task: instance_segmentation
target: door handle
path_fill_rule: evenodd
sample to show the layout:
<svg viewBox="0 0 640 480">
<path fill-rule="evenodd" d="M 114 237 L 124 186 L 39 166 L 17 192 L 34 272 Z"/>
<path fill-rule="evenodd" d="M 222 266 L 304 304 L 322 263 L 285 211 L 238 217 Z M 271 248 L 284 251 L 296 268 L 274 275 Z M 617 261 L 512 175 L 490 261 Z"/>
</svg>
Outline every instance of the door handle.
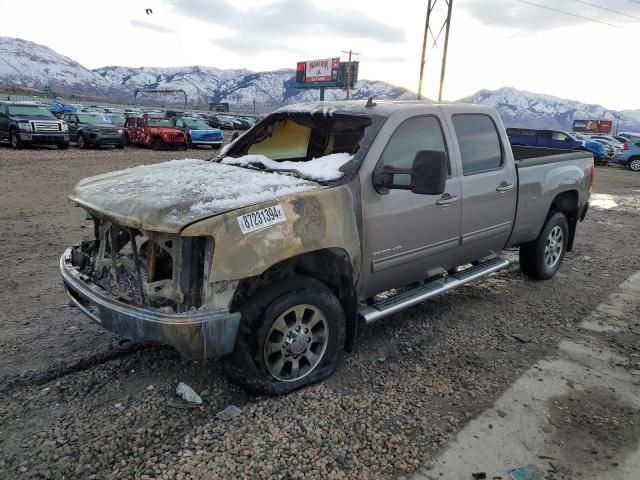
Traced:
<svg viewBox="0 0 640 480">
<path fill-rule="evenodd" d="M 510 184 L 504 181 L 496 188 L 496 190 L 497 192 L 502 193 L 508 192 L 514 188 L 514 184 Z"/>
<path fill-rule="evenodd" d="M 449 194 L 444 194 L 441 198 L 436 201 L 436 205 L 443 206 L 448 206 L 456 202 L 457 202 L 458 198 L 457 196 L 452 196 Z"/>
</svg>

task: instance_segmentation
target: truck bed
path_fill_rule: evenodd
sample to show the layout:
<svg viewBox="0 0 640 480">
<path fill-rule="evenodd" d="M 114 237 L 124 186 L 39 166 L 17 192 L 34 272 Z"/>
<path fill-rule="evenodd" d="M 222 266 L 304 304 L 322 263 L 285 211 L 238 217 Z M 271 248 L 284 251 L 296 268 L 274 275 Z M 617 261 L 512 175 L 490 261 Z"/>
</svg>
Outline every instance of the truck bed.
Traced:
<svg viewBox="0 0 640 480">
<path fill-rule="evenodd" d="M 587 157 L 594 158 L 590 152 L 539 147 L 521 146 L 511 146 L 516 166 L 519 168 L 530 166 L 547 164 L 586 158 Z"/>
<path fill-rule="evenodd" d="M 589 183 L 594 160 L 593 156 L 590 152 L 553 149 L 538 147 L 512 146 L 518 179 L 518 201 L 513 232 L 509 241 L 509 246 L 516 246 L 534 240 L 537 236 L 544 223 L 551 204 L 556 196 L 566 190 L 566 184 L 572 184 L 576 186 L 575 190 L 580 210 L 588 200 Z"/>
</svg>

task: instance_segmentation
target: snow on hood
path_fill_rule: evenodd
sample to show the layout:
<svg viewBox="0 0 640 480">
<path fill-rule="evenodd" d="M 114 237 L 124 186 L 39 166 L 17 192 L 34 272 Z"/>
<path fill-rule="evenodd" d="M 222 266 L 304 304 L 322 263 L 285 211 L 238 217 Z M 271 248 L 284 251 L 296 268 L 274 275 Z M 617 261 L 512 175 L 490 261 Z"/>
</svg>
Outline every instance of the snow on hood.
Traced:
<svg viewBox="0 0 640 480">
<path fill-rule="evenodd" d="M 227 211 L 279 198 L 287 195 L 320 188 L 319 184 L 288 175 L 252 170 L 196 159 L 184 159 L 151 165 L 139 166 L 84 179 L 77 184 L 70 196 L 72 201 L 114 218 L 117 222 L 137 228 L 166 232 L 177 232 L 184 226 L 197 220 Z"/>
<path fill-rule="evenodd" d="M 298 172 L 303 176 L 314 181 L 332 181 L 340 179 L 345 174 L 339 169 L 354 158 L 346 153 L 336 153 L 306 161 L 275 161 L 263 155 L 248 155 L 236 158 L 232 157 L 226 157 L 221 160 L 223 164 L 243 166 L 260 163 L 270 170 L 294 170 Z"/>
</svg>

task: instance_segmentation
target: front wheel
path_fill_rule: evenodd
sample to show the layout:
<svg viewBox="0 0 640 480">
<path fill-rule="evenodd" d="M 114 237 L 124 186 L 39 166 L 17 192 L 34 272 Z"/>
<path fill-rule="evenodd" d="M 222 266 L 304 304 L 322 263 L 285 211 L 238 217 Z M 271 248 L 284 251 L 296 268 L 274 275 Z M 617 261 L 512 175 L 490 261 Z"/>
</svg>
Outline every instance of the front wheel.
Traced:
<svg viewBox="0 0 640 480">
<path fill-rule="evenodd" d="M 11 147 L 15 150 L 21 149 L 23 145 L 22 146 L 22 141 L 19 135 L 16 131 L 11 131 L 10 134 L 10 141 Z"/>
<path fill-rule="evenodd" d="M 81 149 L 86 149 L 87 147 L 87 143 L 83 133 L 77 136 L 77 146 Z"/>
<path fill-rule="evenodd" d="M 162 150 L 164 146 L 164 142 L 159 138 L 155 138 L 152 142 L 152 149 L 156 151 L 161 150 Z"/>
<path fill-rule="evenodd" d="M 634 158 L 630 160 L 628 164 L 629 169 L 635 172 L 640 172 L 640 158 Z"/>
<path fill-rule="evenodd" d="M 242 318 L 234 352 L 222 359 L 223 368 L 229 380 L 255 393 L 276 395 L 287 393 L 325 378 L 333 373 L 338 365 L 345 340 L 345 319 L 341 304 L 332 292 L 322 282 L 306 277 L 294 277 L 264 289 L 246 302 L 241 308 Z"/>
<path fill-rule="evenodd" d="M 534 241 L 520 246 L 519 258 L 521 271 L 531 278 L 542 280 L 546 280 L 552 278 L 558 271 L 562 263 L 567 248 L 569 231 L 568 222 L 566 216 L 561 212 L 555 212 L 547 221 L 538 238 Z"/>
</svg>

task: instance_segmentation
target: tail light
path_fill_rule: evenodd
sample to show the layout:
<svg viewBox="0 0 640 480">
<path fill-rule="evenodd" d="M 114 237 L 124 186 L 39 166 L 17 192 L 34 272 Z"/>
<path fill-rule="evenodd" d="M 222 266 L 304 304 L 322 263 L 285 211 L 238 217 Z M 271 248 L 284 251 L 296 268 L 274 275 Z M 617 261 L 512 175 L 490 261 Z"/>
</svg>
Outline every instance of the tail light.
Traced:
<svg viewBox="0 0 640 480">
<path fill-rule="evenodd" d="M 629 148 L 628 143 L 624 143 L 622 147 L 622 150 L 629 150 Z"/>
<path fill-rule="evenodd" d="M 592 165 L 591 168 L 591 173 L 589 183 L 589 189 L 590 193 L 594 184 L 595 177 L 595 173 L 596 171 L 595 166 Z"/>
</svg>

